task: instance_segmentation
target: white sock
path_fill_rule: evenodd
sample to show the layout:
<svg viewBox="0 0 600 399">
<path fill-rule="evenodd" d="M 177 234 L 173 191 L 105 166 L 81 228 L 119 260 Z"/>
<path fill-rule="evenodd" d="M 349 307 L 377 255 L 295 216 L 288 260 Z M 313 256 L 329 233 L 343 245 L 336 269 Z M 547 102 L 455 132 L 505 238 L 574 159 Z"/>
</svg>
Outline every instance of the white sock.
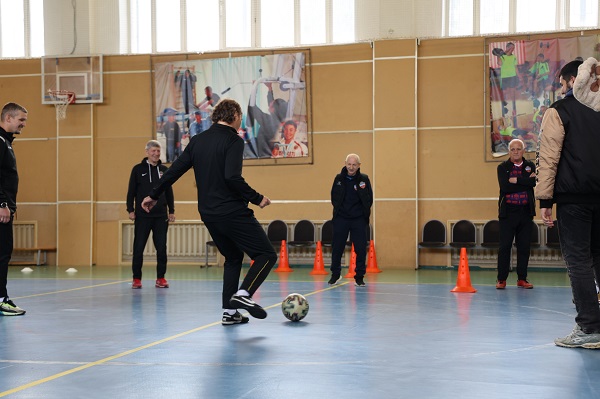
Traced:
<svg viewBox="0 0 600 399">
<path fill-rule="evenodd" d="M 224 313 L 226 313 L 230 315 L 234 315 L 237 311 L 236 309 L 224 309 Z"/>
<path fill-rule="evenodd" d="M 5 299 L 5 297 L 1 297 L 3 298 L 0 298 L 0 302 L 3 302 Z"/>
<path fill-rule="evenodd" d="M 241 290 L 241 289 L 236 292 L 236 295 L 245 296 L 250 296 L 250 294 L 245 290 Z"/>
</svg>

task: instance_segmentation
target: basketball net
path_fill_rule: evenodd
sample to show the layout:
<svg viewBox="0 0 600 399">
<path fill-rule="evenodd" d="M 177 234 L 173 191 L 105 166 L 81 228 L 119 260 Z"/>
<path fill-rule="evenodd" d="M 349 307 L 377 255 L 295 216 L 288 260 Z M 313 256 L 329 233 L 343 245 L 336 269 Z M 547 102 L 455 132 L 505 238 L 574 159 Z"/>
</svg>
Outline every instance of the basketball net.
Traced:
<svg viewBox="0 0 600 399">
<path fill-rule="evenodd" d="M 73 92 L 61 90 L 49 90 L 48 93 L 52 101 L 55 106 L 56 112 L 56 120 L 64 120 L 66 117 L 66 113 L 68 105 L 75 102 L 76 94 Z"/>
</svg>

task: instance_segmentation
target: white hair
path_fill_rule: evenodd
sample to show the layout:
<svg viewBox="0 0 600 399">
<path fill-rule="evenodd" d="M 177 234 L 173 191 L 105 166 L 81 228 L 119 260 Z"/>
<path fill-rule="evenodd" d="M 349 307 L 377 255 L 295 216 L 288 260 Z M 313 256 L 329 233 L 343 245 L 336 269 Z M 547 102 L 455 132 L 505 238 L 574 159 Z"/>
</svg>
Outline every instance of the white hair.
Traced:
<svg viewBox="0 0 600 399">
<path fill-rule="evenodd" d="M 358 164 L 360 164 L 361 163 L 360 158 L 357 154 L 351 153 L 346 156 L 345 162 L 347 163 L 350 158 L 355 158 Z"/>
</svg>

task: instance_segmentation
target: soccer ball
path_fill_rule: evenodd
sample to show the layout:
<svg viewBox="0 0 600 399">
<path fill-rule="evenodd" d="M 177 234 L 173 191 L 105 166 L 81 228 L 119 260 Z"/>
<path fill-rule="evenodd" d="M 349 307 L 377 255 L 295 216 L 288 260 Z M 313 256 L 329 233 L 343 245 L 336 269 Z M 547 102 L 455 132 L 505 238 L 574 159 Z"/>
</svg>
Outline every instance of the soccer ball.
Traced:
<svg viewBox="0 0 600 399">
<path fill-rule="evenodd" d="M 285 298 L 282 303 L 282 311 L 284 316 L 291 321 L 296 322 L 301 320 L 307 315 L 309 310 L 309 306 L 308 302 L 305 297 L 300 294 L 296 293 L 292 293 Z"/>
</svg>

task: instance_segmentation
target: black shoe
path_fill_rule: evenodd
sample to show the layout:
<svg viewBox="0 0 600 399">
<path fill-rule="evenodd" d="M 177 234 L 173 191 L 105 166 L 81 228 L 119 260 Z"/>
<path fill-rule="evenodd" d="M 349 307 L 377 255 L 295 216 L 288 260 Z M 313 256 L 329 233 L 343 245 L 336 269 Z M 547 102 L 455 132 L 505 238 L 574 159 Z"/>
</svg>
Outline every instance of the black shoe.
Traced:
<svg viewBox="0 0 600 399">
<path fill-rule="evenodd" d="M 245 316 L 244 316 L 237 311 L 236 312 L 236 313 L 232 315 L 226 312 L 223 313 L 222 322 L 223 325 L 244 324 L 249 322 L 249 318 Z"/>
<path fill-rule="evenodd" d="M 259 319 L 263 319 L 267 317 L 267 313 L 261 306 L 254 302 L 250 296 L 237 295 L 233 295 L 230 300 L 230 307 L 237 309 L 242 309 L 247 310 L 250 314 L 252 316 Z"/>
<path fill-rule="evenodd" d="M 341 278 L 341 277 L 340 273 L 333 273 L 329 281 L 328 282 L 329 285 L 334 285 L 338 283 Z"/>
<path fill-rule="evenodd" d="M 355 285 L 358 287 L 365 287 L 364 277 L 362 276 L 355 276 Z"/>
</svg>

